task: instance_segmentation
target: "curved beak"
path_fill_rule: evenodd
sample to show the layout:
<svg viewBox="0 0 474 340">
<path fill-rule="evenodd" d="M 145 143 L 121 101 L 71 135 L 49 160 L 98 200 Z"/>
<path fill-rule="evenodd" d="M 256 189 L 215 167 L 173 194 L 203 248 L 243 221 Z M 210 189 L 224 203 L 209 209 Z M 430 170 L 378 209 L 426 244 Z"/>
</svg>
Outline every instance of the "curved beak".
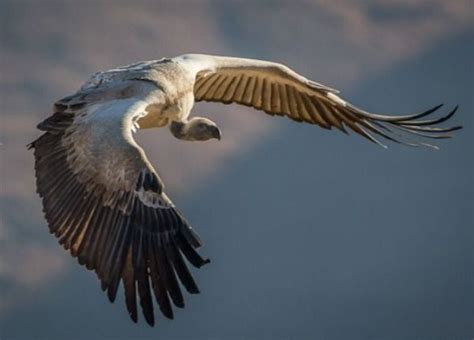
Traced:
<svg viewBox="0 0 474 340">
<path fill-rule="evenodd" d="M 216 139 L 221 140 L 221 132 L 218 127 L 215 127 L 212 131 L 212 137 Z"/>
</svg>

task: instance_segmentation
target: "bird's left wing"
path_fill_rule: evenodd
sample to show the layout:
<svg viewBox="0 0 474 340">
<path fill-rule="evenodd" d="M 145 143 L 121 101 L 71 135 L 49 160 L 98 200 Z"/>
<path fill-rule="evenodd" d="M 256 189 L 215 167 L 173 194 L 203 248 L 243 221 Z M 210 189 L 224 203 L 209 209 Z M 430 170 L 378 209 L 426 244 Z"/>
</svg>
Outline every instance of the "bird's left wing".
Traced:
<svg viewBox="0 0 474 340">
<path fill-rule="evenodd" d="M 449 119 L 455 112 L 456 108 L 444 117 L 426 120 L 421 118 L 431 114 L 439 109 L 441 105 L 421 113 L 401 116 L 392 116 L 369 113 L 356 107 L 338 96 L 338 91 L 308 79 L 282 64 L 260 60 L 194 54 L 179 56 L 177 60 L 186 65 L 196 74 L 194 92 L 196 101 L 204 101 L 221 102 L 225 104 L 236 103 L 252 107 L 272 115 L 285 116 L 296 121 L 314 124 L 326 129 L 336 128 L 347 133 L 347 128 L 378 144 L 385 146 L 374 136 L 379 136 L 391 141 L 412 146 L 433 146 L 421 141 L 410 141 L 409 135 L 438 139 L 451 137 L 448 133 L 461 128 L 459 126 L 444 128 L 436 126 Z"/>
<path fill-rule="evenodd" d="M 54 107 L 55 113 L 37 126 L 46 132 L 30 145 L 34 149 L 37 190 L 43 201 L 43 208 L 51 233 L 58 237 L 61 244 L 86 267 L 96 272 L 111 302 L 115 300 L 119 282 L 123 282 L 127 308 L 132 319 L 137 322 L 137 294 L 146 320 L 150 325 L 154 324 L 152 291 L 163 314 L 169 318 L 174 318 L 170 300 L 178 307 L 185 306 L 179 280 L 190 293 L 198 293 L 198 288 L 188 269 L 183 256 L 197 268 L 208 262 L 195 251 L 202 243 L 189 225 L 164 192 L 163 183 L 147 159 L 143 150 L 133 139 L 134 121 L 144 115 L 148 105 L 147 96 L 157 89 L 151 83 L 140 81 L 124 81 L 102 87 L 83 89 L 76 94 L 58 101 Z"/>
</svg>

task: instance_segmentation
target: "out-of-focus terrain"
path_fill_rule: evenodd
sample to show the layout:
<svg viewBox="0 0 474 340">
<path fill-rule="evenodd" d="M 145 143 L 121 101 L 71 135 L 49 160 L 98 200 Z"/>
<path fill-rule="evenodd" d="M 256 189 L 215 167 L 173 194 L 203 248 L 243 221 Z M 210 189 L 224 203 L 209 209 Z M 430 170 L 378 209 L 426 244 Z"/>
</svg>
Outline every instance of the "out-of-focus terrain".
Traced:
<svg viewBox="0 0 474 340">
<path fill-rule="evenodd" d="M 102 1 L 0 1 L 0 214 L 0 337 L 7 339 L 62 338 L 95 339 L 112 338 L 261 338 L 323 336 L 327 338 L 468 338 L 474 335 L 473 229 L 474 183 L 472 118 L 474 85 L 474 17 L 471 1 L 369 1 L 363 2 L 297 1 L 257 2 L 241 1 Z M 462 105 L 455 122 L 466 126 L 453 141 L 443 141 L 440 152 L 406 149 L 396 146 L 384 151 L 358 138 L 278 119 L 244 107 L 198 103 L 193 113 L 210 117 L 222 127 L 222 142 L 185 143 L 174 140 L 166 129 L 139 132 L 137 137 L 165 181 L 170 195 L 186 214 L 207 245 L 203 250 L 214 262 L 195 273 L 203 294 L 190 298 L 185 311 L 178 311 L 177 320 L 159 322 L 155 330 L 129 322 L 122 301 L 110 306 L 93 276 L 69 257 L 48 232 L 34 187 L 33 158 L 25 146 L 40 134 L 34 126 L 49 114 L 52 102 L 75 91 L 93 72 L 141 60 L 177 55 L 189 52 L 250 57 L 280 61 L 313 79 L 341 90 L 346 98 L 367 109 L 384 113 L 401 113 L 425 109 L 440 102 Z"/>
</svg>

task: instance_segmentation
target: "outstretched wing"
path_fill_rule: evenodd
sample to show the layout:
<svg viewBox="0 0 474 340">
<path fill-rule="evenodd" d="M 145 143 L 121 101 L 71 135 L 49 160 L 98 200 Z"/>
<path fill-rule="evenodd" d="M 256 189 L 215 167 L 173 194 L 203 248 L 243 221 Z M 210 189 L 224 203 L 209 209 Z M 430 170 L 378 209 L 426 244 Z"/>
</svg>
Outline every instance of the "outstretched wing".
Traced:
<svg viewBox="0 0 474 340">
<path fill-rule="evenodd" d="M 422 142 L 416 142 L 404 141 L 409 134 L 419 137 L 436 138 L 450 138 L 448 133 L 461 128 L 460 126 L 445 128 L 435 126 L 449 119 L 455 112 L 457 107 L 443 117 L 427 120 L 419 119 L 433 113 L 441 107 L 440 105 L 421 113 L 401 116 L 391 116 L 368 113 L 343 100 L 337 95 L 338 91 L 307 79 L 281 64 L 259 60 L 191 54 L 178 57 L 179 61 L 192 66 L 196 73 L 196 79 L 194 89 L 196 101 L 202 101 L 221 102 L 227 104 L 236 103 L 252 107 L 272 115 L 286 116 L 296 121 L 316 124 L 326 129 L 336 128 L 346 133 L 346 127 L 367 138 L 372 141 L 384 146 L 373 134 L 395 142 L 413 146 L 432 146 Z"/>
<path fill-rule="evenodd" d="M 61 244 L 87 268 L 95 271 L 111 302 L 115 300 L 119 282 L 123 282 L 127 309 L 133 321 L 137 322 L 137 292 L 146 322 L 154 324 L 152 291 L 161 310 L 166 317 L 174 318 L 170 300 L 178 307 L 185 306 L 179 280 L 190 293 L 199 293 L 182 255 L 197 268 L 208 262 L 195 251 L 202 243 L 187 222 L 164 192 L 163 183 L 132 136 L 134 122 L 146 113 L 150 93 L 157 90 L 151 83 L 138 81 L 124 81 L 117 84 L 108 84 L 105 88 L 89 88 L 55 103 L 55 113 L 37 126 L 46 132 L 30 145 L 34 149 L 37 190 L 43 201 L 44 212 L 51 232 L 58 237 Z"/>
</svg>

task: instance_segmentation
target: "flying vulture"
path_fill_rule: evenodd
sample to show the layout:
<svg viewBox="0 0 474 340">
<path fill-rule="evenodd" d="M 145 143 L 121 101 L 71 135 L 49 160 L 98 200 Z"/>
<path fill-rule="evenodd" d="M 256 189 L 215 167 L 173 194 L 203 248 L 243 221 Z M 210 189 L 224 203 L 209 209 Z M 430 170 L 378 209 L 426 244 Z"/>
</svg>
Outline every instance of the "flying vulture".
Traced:
<svg viewBox="0 0 474 340">
<path fill-rule="evenodd" d="M 381 139 L 412 146 L 435 147 L 419 140 L 426 138 L 446 138 L 461 126 L 445 128 L 436 126 L 452 117 L 458 107 L 440 118 L 425 118 L 439 109 L 440 105 L 421 113 L 399 116 L 390 116 L 370 113 L 358 108 L 339 97 L 337 90 L 310 80 L 281 64 L 261 60 L 193 54 L 186 54 L 179 57 L 140 62 L 95 74 L 74 94 L 54 103 L 53 114 L 38 125 L 43 134 L 28 146 L 34 150 L 37 192 L 42 197 L 43 210 L 51 232 L 58 238 L 60 244 L 89 269 L 95 271 L 111 302 L 115 300 L 120 281 L 124 287 L 126 307 L 133 322 L 138 320 L 137 303 L 139 301 L 146 323 L 154 325 L 154 298 L 162 313 L 168 318 L 173 319 L 173 306 L 185 307 L 181 285 L 191 294 L 199 293 L 199 289 L 188 268 L 187 262 L 198 268 L 209 262 L 195 251 L 203 243 L 185 218 L 165 192 L 163 183 L 132 134 L 138 129 L 168 127 L 176 138 L 187 141 L 203 141 L 221 138 L 221 132 L 215 123 L 206 118 L 189 116 L 195 100 L 239 104 L 253 107 L 270 115 L 285 116 L 295 121 L 318 125 L 325 129 L 335 128 L 345 133 L 350 130 L 382 146 Z"/>
</svg>

